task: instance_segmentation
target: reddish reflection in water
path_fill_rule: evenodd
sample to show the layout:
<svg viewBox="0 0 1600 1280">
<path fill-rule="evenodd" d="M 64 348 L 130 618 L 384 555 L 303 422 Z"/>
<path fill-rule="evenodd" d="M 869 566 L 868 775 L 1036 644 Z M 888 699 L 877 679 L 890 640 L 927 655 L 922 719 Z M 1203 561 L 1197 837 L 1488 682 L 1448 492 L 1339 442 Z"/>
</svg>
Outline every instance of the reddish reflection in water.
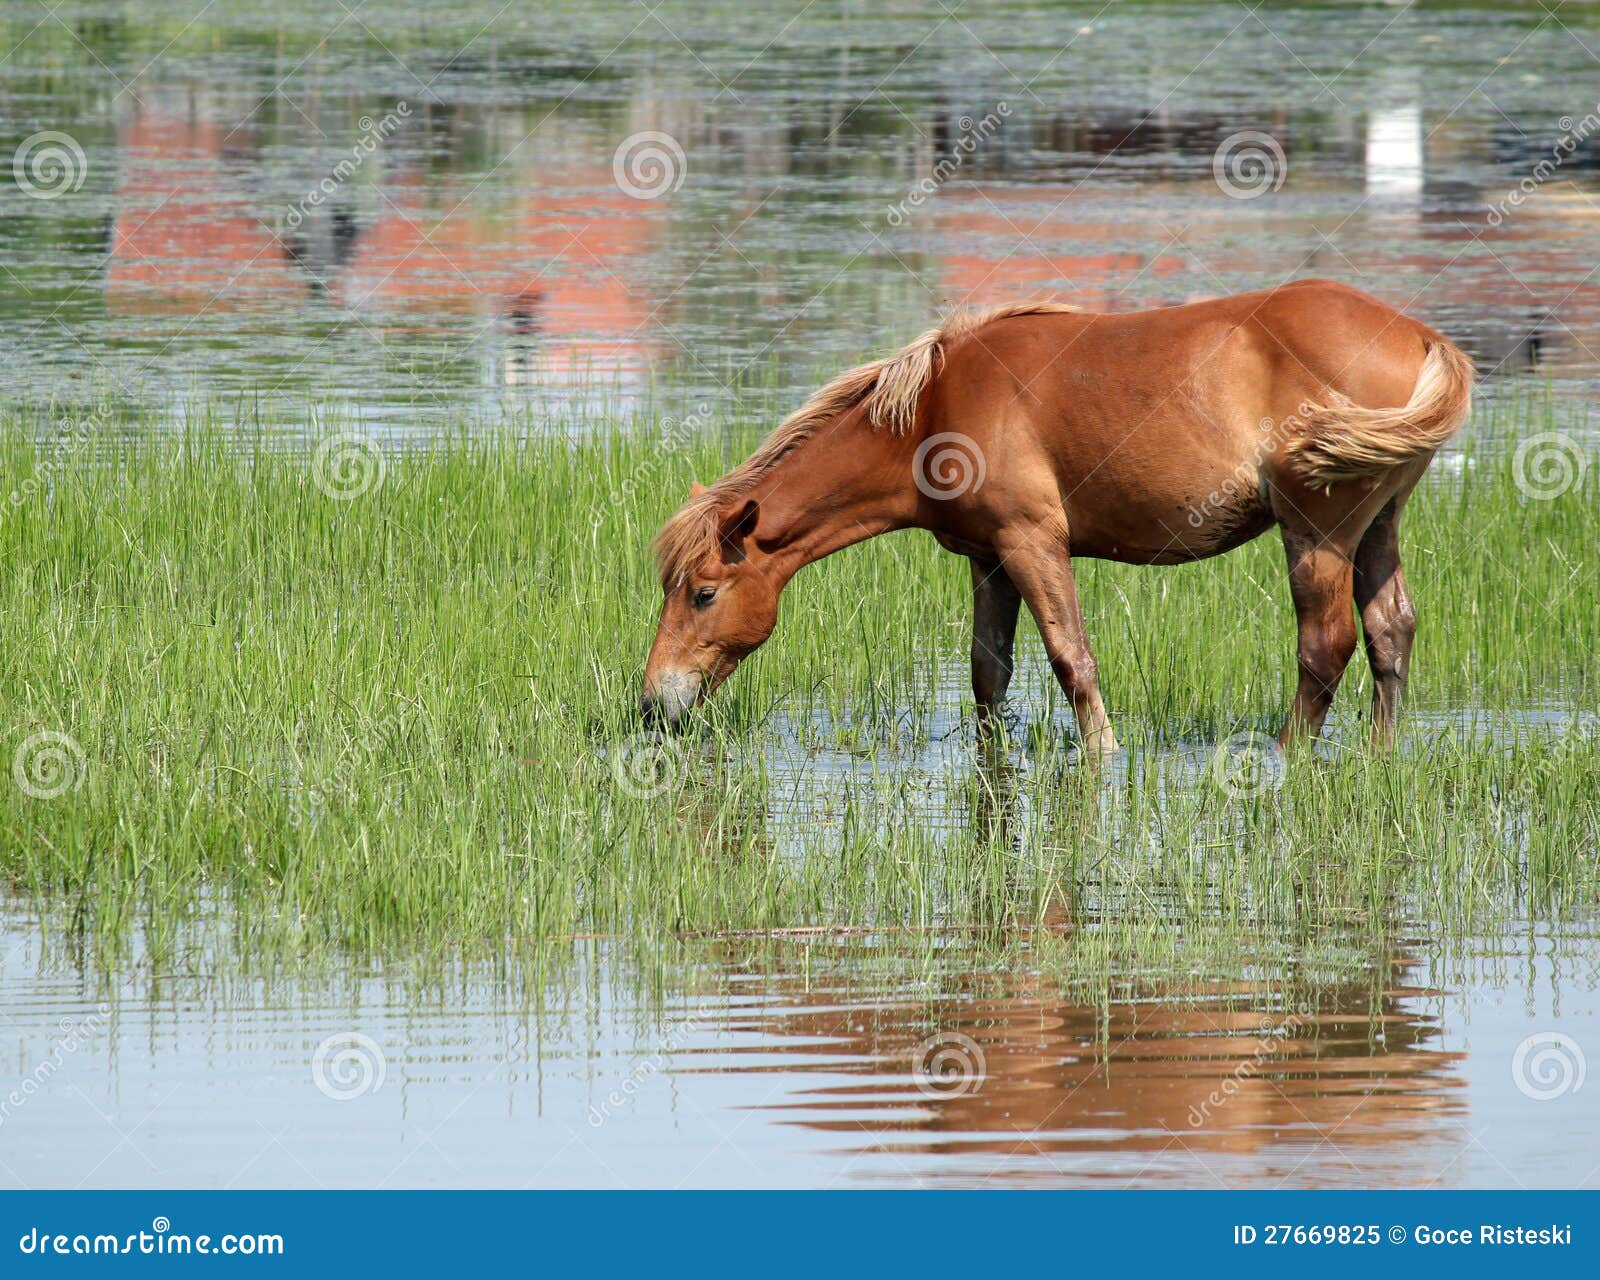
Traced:
<svg viewBox="0 0 1600 1280">
<path fill-rule="evenodd" d="M 616 138 L 594 123 L 556 117 L 531 141 L 479 154 L 461 143 L 485 120 L 463 110 L 447 143 L 434 148 L 417 114 L 329 195 L 316 186 L 330 171 L 331 137 L 349 137 L 349 121 L 287 146 L 287 176 L 272 133 L 232 120 L 245 108 L 197 107 L 177 93 L 156 93 L 117 125 L 116 187 L 104 291 L 115 318 L 176 317 L 162 360 L 182 354 L 178 339 L 232 339 L 249 360 L 276 344 L 288 377 L 325 361 L 353 361 L 345 386 L 372 379 L 367 350 L 322 350 L 330 326 L 396 344 L 388 379 L 485 385 L 568 384 L 625 373 L 638 386 L 662 358 L 705 372 L 709 356 L 785 349 L 816 362 L 818 378 L 863 347 L 880 348 L 921 319 L 866 311 L 858 330 L 844 307 L 837 336 L 796 325 L 825 289 L 846 297 L 919 278 L 942 303 L 981 304 L 1049 293 L 1100 311 L 1176 303 L 1318 274 L 1364 287 L 1450 331 L 1489 370 L 1583 376 L 1600 366 L 1600 283 L 1589 250 L 1600 222 L 1587 171 L 1574 164 L 1499 217 L 1488 216 L 1507 191 L 1485 184 L 1481 139 L 1429 130 L 1430 116 L 1414 103 L 1365 116 L 1351 156 L 1324 155 L 1281 128 L 1287 182 L 1253 199 L 1227 199 L 1209 163 L 1230 118 L 1203 113 L 1151 127 L 1031 124 L 1062 162 L 1042 169 L 1027 158 L 964 166 L 901 226 L 873 229 L 869 242 L 893 252 L 872 255 L 831 219 L 853 207 L 845 196 L 786 202 L 755 195 L 716 170 L 727 143 L 712 132 L 692 138 L 698 184 L 675 199 L 637 200 L 621 191 L 611 167 Z M 840 251 L 844 265 L 811 275 L 773 246 L 795 237 Z M 763 134 L 755 156 L 773 174 L 790 174 L 789 141 Z M 903 236 L 918 236 L 929 270 L 909 272 Z M 755 272 L 771 286 L 759 300 L 728 286 Z M 132 325 L 119 334 L 147 340 L 155 326 Z M 454 357 L 464 357 L 445 379 L 427 376 Z"/>
<path fill-rule="evenodd" d="M 224 152 L 228 131 L 217 122 L 155 113 L 141 113 L 120 128 L 117 203 L 106 282 L 107 302 L 114 315 L 162 311 L 194 314 L 267 304 L 290 295 L 303 295 L 308 285 L 285 244 L 256 216 L 252 201 L 233 183 Z"/>
<path fill-rule="evenodd" d="M 366 217 L 354 217 L 346 207 L 354 194 L 312 205 L 279 232 L 268 221 L 286 208 L 262 205 L 242 180 L 225 128 L 213 122 L 148 111 L 135 116 L 119 130 L 120 164 L 106 291 L 110 313 L 126 317 L 155 312 L 201 317 L 212 312 L 328 302 L 381 335 L 452 331 L 463 316 L 476 317 L 504 335 L 508 349 L 500 379 L 509 383 L 641 369 L 649 361 L 652 324 L 650 300 L 629 282 L 657 239 L 662 208 L 619 192 L 601 147 L 596 158 L 537 168 L 510 207 L 478 193 L 474 183 L 457 177 L 438 185 L 414 165 L 385 173 Z"/>
<path fill-rule="evenodd" d="M 965 189 L 942 196 L 936 210 L 938 229 L 957 246 L 943 260 L 940 281 L 949 298 L 963 305 L 981 305 L 996 301 L 1059 294 L 1088 309 L 1097 311 L 1126 310 L 1141 304 L 1127 286 L 1139 277 L 1170 278 L 1174 286 L 1197 297 L 1208 296 L 1182 252 L 1129 247 L 1134 240 L 1158 245 L 1167 240 L 1152 224 L 1130 226 L 1124 214 L 1113 216 L 1103 202 L 1072 187 Z"/>
<path fill-rule="evenodd" d="M 837 1135 L 849 1155 L 903 1158 L 918 1170 L 924 1157 L 940 1157 L 932 1177 L 1094 1182 L 1180 1181 L 1198 1185 L 1277 1184 L 1423 1185 L 1448 1176 L 1453 1160 L 1470 1140 L 1457 1070 L 1466 1055 L 1441 1048 L 1436 1020 L 1421 1010 L 1430 993 L 1407 983 L 1407 962 L 1393 962 L 1366 981 L 1306 993 L 1240 983 L 1203 982 L 1177 994 L 1085 1006 L 1044 975 L 953 975 L 938 995 L 916 1000 L 839 975 L 749 978 L 747 1016 L 734 1016 L 731 1029 L 750 1038 L 750 1071 L 834 1075 L 840 1082 L 789 1094 L 780 1084 L 769 1107 L 795 1125 Z"/>
<path fill-rule="evenodd" d="M 969 306 L 1043 295 L 1063 296 L 1091 310 L 1126 310 L 1151 304 L 1152 294 L 1171 305 L 1296 277 L 1328 275 L 1362 287 L 1457 334 L 1486 368 L 1514 372 L 1535 368 L 1576 375 L 1600 366 L 1600 278 L 1586 247 L 1600 232 L 1600 205 L 1571 184 L 1554 184 L 1495 227 L 1478 211 L 1470 222 L 1460 212 L 1423 212 L 1421 206 L 1377 198 L 1354 214 L 1294 209 L 1285 203 L 1220 201 L 1213 181 L 1141 183 L 1141 201 L 1122 191 L 1078 185 L 974 186 L 940 191 L 931 213 L 947 252 L 940 261 L 939 286 L 948 301 Z"/>
<path fill-rule="evenodd" d="M 406 173 L 386 190 L 384 213 L 354 234 L 349 249 L 329 275 L 328 294 L 336 303 L 390 320 L 406 314 L 414 323 L 431 312 L 477 311 L 505 320 L 515 338 L 538 340 L 510 353 L 503 372 L 505 382 L 559 380 L 642 368 L 651 358 L 652 318 L 648 299 L 629 283 L 639 258 L 649 253 L 657 236 L 659 210 L 617 192 L 608 166 L 575 163 L 562 170 L 543 170 L 514 210 L 488 214 L 472 207 L 470 191 L 440 199 L 415 171 Z M 449 209 L 441 218 L 431 211 L 442 202 Z"/>
</svg>

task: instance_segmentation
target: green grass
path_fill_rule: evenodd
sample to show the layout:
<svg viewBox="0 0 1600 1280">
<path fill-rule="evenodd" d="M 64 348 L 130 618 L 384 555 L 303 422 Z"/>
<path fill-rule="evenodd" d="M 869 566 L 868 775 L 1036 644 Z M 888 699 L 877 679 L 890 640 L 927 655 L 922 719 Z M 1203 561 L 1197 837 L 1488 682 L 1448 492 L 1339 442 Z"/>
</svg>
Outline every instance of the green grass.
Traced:
<svg viewBox="0 0 1600 1280">
<path fill-rule="evenodd" d="M 1527 729 L 1515 712 L 1599 705 L 1600 465 L 1555 499 L 1525 498 L 1506 453 L 1483 454 L 1412 500 L 1403 542 L 1422 627 L 1412 686 L 1414 710 L 1476 714 L 1475 732 L 1436 713 L 1390 757 L 1360 747 L 1369 686 L 1359 656 L 1338 699 L 1335 747 L 1290 765 L 1280 787 L 1236 796 L 1211 780 L 1211 749 L 1230 734 L 1276 727 L 1293 679 L 1293 626 L 1276 535 L 1216 561 L 1166 570 L 1084 564 L 1084 603 L 1127 765 L 1098 779 L 1071 762 L 1066 722 L 1025 621 L 1018 734 L 999 761 L 972 760 L 969 722 L 941 742 L 965 700 L 966 568 L 919 533 L 882 538 L 806 571 L 789 590 L 778 635 L 730 684 L 697 729 L 661 744 L 637 738 L 636 688 L 659 602 L 646 543 L 695 478 L 712 478 L 757 438 L 756 424 L 723 425 L 665 455 L 637 431 L 582 442 L 459 438 L 388 457 L 380 483 L 345 502 L 316 485 L 308 449 L 238 439 L 217 409 L 177 438 L 104 414 L 62 447 L 35 444 L 62 425 L 14 413 L 0 425 L 0 465 L 17 497 L 0 508 L 4 766 L 37 747 L 40 732 L 68 734 L 72 786 L 50 798 L 0 784 L 0 875 L 93 964 L 115 966 L 135 935 L 156 968 L 186 965 L 195 931 L 209 927 L 237 964 L 268 969 L 328 956 L 503 954 L 508 943 L 552 954 L 576 935 L 618 934 L 645 953 L 678 932 L 876 925 L 914 946 L 954 924 L 977 946 L 1104 982 L 1276 961 L 1336 967 L 1400 930 L 1448 938 L 1592 913 L 1600 883 L 1600 738 Z M 1517 434 L 1554 428 L 1551 411 L 1515 405 Z M 619 784 L 623 761 L 665 784 L 648 797 Z"/>
</svg>

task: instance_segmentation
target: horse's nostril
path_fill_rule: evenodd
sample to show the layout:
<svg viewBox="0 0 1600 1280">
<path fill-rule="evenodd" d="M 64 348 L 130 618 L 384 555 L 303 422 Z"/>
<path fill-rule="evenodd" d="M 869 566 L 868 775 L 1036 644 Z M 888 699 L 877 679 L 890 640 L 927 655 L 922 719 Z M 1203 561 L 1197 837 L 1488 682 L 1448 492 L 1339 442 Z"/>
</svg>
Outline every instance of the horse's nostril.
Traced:
<svg viewBox="0 0 1600 1280">
<path fill-rule="evenodd" d="M 659 724 L 670 725 L 685 715 L 698 700 L 701 684 L 698 675 L 692 672 L 674 672 L 658 676 L 653 682 L 649 691 L 642 694 L 640 699 L 641 713 L 648 719 Z"/>
</svg>

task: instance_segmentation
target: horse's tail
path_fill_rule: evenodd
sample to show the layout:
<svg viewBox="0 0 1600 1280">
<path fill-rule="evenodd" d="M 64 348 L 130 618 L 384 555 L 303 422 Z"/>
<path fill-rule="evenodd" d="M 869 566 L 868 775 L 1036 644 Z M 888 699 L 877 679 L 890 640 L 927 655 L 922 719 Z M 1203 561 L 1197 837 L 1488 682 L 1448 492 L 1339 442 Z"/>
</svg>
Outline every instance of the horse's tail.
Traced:
<svg viewBox="0 0 1600 1280">
<path fill-rule="evenodd" d="M 1435 451 L 1464 423 L 1469 412 L 1474 373 L 1470 358 L 1452 343 L 1436 337 L 1429 340 L 1412 395 L 1404 406 L 1374 409 L 1354 405 L 1347 397 L 1337 396 L 1332 404 L 1304 406 L 1299 415 L 1304 430 L 1286 446 L 1295 470 L 1316 485 L 1329 485 L 1378 473 Z"/>
</svg>

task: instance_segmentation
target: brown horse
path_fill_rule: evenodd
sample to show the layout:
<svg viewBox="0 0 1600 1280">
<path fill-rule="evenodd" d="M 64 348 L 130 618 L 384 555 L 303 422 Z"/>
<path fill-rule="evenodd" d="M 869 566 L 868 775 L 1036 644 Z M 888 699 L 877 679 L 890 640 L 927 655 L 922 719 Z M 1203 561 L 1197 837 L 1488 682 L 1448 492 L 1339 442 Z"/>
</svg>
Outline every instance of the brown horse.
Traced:
<svg viewBox="0 0 1600 1280">
<path fill-rule="evenodd" d="M 891 356 L 844 373 L 784 422 L 747 461 L 708 488 L 697 487 L 654 543 L 665 599 L 642 685 L 645 713 L 672 722 L 716 688 L 775 628 L 780 591 L 800 568 L 846 546 L 895 529 L 920 527 L 971 563 L 975 610 L 971 657 L 980 728 L 992 722 L 1010 681 L 1019 603 L 1026 601 L 1091 754 L 1116 750 L 1074 587 L 1073 555 L 1144 564 L 1180 563 L 1222 553 L 1280 525 L 1298 625 L 1298 687 L 1281 742 L 1318 732 L 1357 641 L 1351 600 L 1359 611 L 1374 681 L 1373 734 L 1390 738 L 1404 689 L 1416 620 L 1403 580 L 1397 538 L 1402 507 L 1437 449 L 1466 419 L 1473 380 L 1470 359 L 1435 331 L 1359 291 L 1330 281 L 1303 281 L 1260 292 L 1132 314 L 1089 314 L 1052 302 L 1008 306 L 945 323 Z"/>
</svg>

